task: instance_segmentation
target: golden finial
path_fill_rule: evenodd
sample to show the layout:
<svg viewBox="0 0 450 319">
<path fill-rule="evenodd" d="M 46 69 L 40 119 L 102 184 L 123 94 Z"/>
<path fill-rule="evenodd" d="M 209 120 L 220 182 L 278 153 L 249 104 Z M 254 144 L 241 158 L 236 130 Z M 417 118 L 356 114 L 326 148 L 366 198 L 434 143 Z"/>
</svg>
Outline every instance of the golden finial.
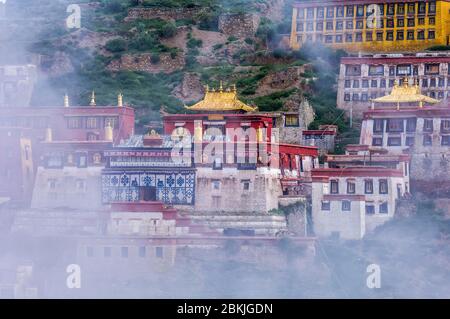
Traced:
<svg viewBox="0 0 450 319">
<path fill-rule="evenodd" d="M 90 106 L 96 106 L 95 95 L 95 91 L 92 91 L 91 97 Z"/>
<path fill-rule="evenodd" d="M 118 107 L 122 107 L 123 105 L 123 96 L 121 92 L 118 94 Z"/>
<path fill-rule="evenodd" d="M 237 90 L 236 84 L 233 84 L 232 87 L 232 91 L 234 92 L 238 91 Z"/>
<path fill-rule="evenodd" d="M 207 83 L 205 86 L 205 92 L 208 93 L 209 91 L 209 86 Z"/>
<path fill-rule="evenodd" d="M 223 81 L 220 81 L 219 92 L 221 92 L 222 94 L 223 90 Z"/>
<path fill-rule="evenodd" d="M 64 96 L 64 107 L 69 107 L 69 98 L 67 92 Z"/>
</svg>

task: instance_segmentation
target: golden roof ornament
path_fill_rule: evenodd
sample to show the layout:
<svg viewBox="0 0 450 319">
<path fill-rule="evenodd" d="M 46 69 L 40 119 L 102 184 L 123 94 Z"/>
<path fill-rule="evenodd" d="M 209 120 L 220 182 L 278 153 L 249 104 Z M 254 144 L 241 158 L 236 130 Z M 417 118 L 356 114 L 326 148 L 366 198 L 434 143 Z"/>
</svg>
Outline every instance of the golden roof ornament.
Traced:
<svg viewBox="0 0 450 319">
<path fill-rule="evenodd" d="M 394 103 L 397 105 L 397 109 L 400 109 L 400 104 L 405 103 L 419 103 L 419 107 L 422 108 L 424 103 L 432 104 L 436 104 L 440 102 L 440 101 L 427 96 L 421 94 L 420 86 L 414 80 L 415 85 L 410 85 L 408 79 L 409 78 L 404 78 L 403 82 L 401 86 L 396 83 L 393 88 L 390 94 L 376 99 L 371 100 L 372 102 L 372 108 L 374 108 L 374 103 Z"/>
<path fill-rule="evenodd" d="M 224 90 L 222 82 L 221 83 L 218 92 L 213 87 L 210 91 L 208 85 L 206 90 L 204 98 L 199 102 L 191 106 L 185 106 L 188 110 L 197 111 L 221 112 L 226 111 L 237 111 L 252 112 L 256 110 L 256 108 L 246 104 L 238 99 L 237 94 L 237 90 L 235 85 L 231 86 L 231 88 Z"/>
<path fill-rule="evenodd" d="M 92 91 L 91 97 L 90 106 L 96 106 L 95 95 L 95 91 Z"/>
</svg>

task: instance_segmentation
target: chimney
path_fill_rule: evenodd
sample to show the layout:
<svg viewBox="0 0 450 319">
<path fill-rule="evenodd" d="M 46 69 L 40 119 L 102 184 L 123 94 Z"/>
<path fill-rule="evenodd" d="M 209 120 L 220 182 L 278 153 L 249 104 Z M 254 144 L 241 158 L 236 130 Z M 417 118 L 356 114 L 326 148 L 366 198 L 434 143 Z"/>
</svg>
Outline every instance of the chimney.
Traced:
<svg viewBox="0 0 450 319">
<path fill-rule="evenodd" d="M 68 107 L 70 106 L 69 103 L 69 98 L 67 94 L 65 94 L 64 97 L 64 107 Z"/>
<path fill-rule="evenodd" d="M 45 142 L 52 142 L 52 129 L 49 127 L 47 127 L 45 133 Z"/>
<path fill-rule="evenodd" d="M 111 142 L 113 142 L 113 129 L 110 122 L 108 121 L 105 127 L 105 140 Z"/>
<path fill-rule="evenodd" d="M 91 96 L 90 106 L 96 106 L 95 96 L 95 92 L 93 90 Z"/>
<path fill-rule="evenodd" d="M 119 93 L 118 98 L 118 107 L 122 107 L 123 105 L 123 97 L 122 93 Z"/>
</svg>

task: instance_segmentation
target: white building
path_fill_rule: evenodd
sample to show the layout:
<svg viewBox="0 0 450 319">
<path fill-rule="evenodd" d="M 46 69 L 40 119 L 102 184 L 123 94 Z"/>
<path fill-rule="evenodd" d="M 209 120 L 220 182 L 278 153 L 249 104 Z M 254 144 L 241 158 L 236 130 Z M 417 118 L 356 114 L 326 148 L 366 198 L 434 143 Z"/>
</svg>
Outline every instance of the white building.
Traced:
<svg viewBox="0 0 450 319">
<path fill-rule="evenodd" d="M 345 239 L 361 239 L 366 233 L 383 224 L 394 216 L 396 207 L 396 200 L 402 197 L 405 193 L 406 185 L 404 173 L 400 170 L 381 167 L 347 167 L 345 168 L 330 168 L 316 169 L 312 171 L 312 216 L 314 229 L 316 236 L 335 236 Z"/>
</svg>

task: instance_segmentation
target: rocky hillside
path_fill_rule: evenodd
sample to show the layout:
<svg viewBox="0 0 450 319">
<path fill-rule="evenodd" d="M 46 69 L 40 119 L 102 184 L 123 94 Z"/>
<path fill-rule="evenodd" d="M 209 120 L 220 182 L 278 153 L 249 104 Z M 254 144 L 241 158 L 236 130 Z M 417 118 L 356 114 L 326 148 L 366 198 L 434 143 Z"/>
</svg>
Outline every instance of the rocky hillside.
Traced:
<svg viewBox="0 0 450 319">
<path fill-rule="evenodd" d="M 20 59 L 27 59 L 39 64 L 41 72 L 37 89 L 33 98 L 33 105 L 59 105 L 65 91 L 71 95 L 71 104 L 87 104 L 90 90 L 96 90 L 98 104 L 114 104 L 118 92 L 123 92 L 126 102 L 138 109 L 138 125 L 143 125 L 150 119 L 157 119 L 161 111 L 178 112 L 183 111 L 183 105 L 196 101 L 202 97 L 205 84 L 216 85 L 222 80 L 226 84 L 236 84 L 242 99 L 264 111 L 274 111 L 294 104 L 302 95 L 310 98 L 317 115 L 313 128 L 322 123 L 337 123 L 343 132 L 347 132 L 347 122 L 335 106 L 336 100 L 335 84 L 339 58 L 344 53 L 331 51 L 324 48 L 307 48 L 297 52 L 288 51 L 288 35 L 290 28 L 291 0 L 123 0 L 81 1 L 81 29 L 68 29 L 65 22 L 70 13 L 66 12 L 70 0 L 24 0 L 17 4 L 9 4 L 8 10 L 13 18 L 6 26 L 8 30 L 0 39 L 4 45 L 0 53 L 0 58 L 8 61 Z"/>
</svg>

